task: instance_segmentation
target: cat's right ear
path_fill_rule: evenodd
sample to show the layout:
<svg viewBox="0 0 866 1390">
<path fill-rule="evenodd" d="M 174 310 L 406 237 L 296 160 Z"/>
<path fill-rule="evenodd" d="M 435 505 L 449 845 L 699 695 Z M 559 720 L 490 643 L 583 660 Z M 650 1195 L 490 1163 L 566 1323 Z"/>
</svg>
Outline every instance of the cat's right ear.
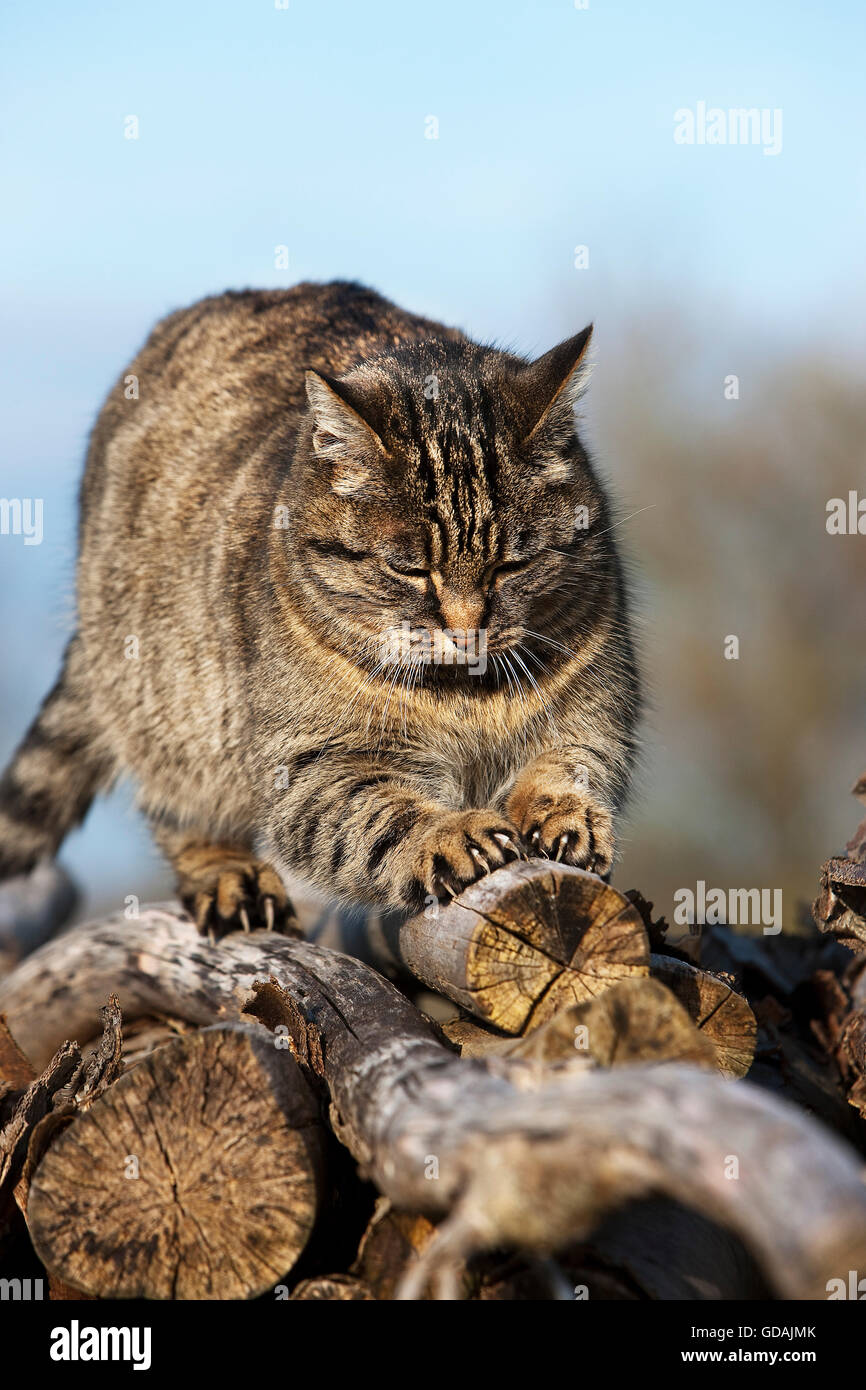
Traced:
<svg viewBox="0 0 866 1390">
<path fill-rule="evenodd" d="M 367 489 L 374 479 L 377 464 L 388 456 L 378 435 L 361 413 L 362 399 L 346 384 L 308 369 L 306 373 L 306 390 L 313 421 L 312 445 L 315 455 L 331 469 L 331 486 L 338 494 L 347 495 Z"/>
</svg>

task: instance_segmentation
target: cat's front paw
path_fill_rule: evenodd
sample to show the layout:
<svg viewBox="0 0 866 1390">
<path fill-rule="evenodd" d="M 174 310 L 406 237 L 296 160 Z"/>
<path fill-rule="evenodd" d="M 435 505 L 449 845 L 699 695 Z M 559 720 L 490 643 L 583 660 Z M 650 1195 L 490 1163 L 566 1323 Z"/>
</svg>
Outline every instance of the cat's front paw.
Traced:
<svg viewBox="0 0 866 1390">
<path fill-rule="evenodd" d="M 188 852 L 185 857 L 184 870 L 179 877 L 178 892 L 184 906 L 194 919 L 200 933 L 205 934 L 213 941 L 233 930 L 248 931 L 261 928 L 287 934 L 297 933 L 297 923 L 292 906 L 279 875 L 269 864 L 238 852 L 216 846 L 201 848 L 195 858 Z"/>
<path fill-rule="evenodd" d="M 585 790 L 554 795 L 540 791 L 534 796 L 520 798 L 520 815 L 515 818 L 531 854 L 583 868 L 602 876 L 609 872 L 613 861 L 615 846 L 613 818 L 609 809 Z"/>
<path fill-rule="evenodd" d="M 451 812 L 440 815 L 424 833 L 416 849 L 412 877 L 423 885 L 425 892 L 444 900 L 457 896 L 465 887 L 509 861 L 526 857 L 517 828 L 506 818 L 491 809 Z"/>
</svg>

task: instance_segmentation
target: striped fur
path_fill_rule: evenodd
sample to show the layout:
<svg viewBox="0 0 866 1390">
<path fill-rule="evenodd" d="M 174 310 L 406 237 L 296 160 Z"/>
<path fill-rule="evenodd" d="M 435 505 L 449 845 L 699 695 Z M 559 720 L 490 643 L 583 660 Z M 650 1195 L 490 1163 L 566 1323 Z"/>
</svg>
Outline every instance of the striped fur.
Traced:
<svg viewBox="0 0 866 1390">
<path fill-rule="evenodd" d="M 93 431 L 81 493 L 78 626 L 59 679 L 0 784 L 0 873 L 22 872 L 55 850 L 98 792 L 120 774 L 132 774 L 156 834 L 177 869 L 181 893 L 203 926 L 288 920 L 291 910 L 274 865 L 347 902 L 410 906 L 453 892 L 508 857 L 531 849 L 608 872 L 614 851 L 614 818 L 628 788 L 640 698 L 623 582 L 607 500 L 575 430 L 574 405 L 584 380 L 588 330 L 533 363 L 469 341 L 461 333 L 407 313 L 360 286 L 337 282 L 282 291 L 227 293 L 164 319 L 112 390 Z M 487 668 L 426 663 L 409 644 L 398 662 L 383 665 L 383 638 L 392 633 L 485 632 Z M 447 652 L 459 657 L 461 638 L 450 637 Z M 131 375 L 138 380 L 137 400 L 124 387 Z"/>
</svg>

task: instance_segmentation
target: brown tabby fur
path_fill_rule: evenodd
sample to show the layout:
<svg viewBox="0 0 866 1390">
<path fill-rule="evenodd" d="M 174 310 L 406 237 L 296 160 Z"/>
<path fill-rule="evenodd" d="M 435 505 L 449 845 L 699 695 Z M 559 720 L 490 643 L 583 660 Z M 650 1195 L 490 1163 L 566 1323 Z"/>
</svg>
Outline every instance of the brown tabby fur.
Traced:
<svg viewBox="0 0 866 1390">
<path fill-rule="evenodd" d="M 416 907 L 430 895 L 447 896 L 512 855 L 534 852 L 608 872 L 614 851 L 613 819 L 629 783 L 639 696 L 622 579 L 607 501 L 575 431 L 573 407 L 583 379 L 588 330 L 531 364 L 404 311 L 359 285 L 336 283 L 211 297 L 163 320 L 108 397 L 93 432 L 81 493 L 78 623 L 59 678 L 0 783 L 0 874 L 21 873 L 55 851 L 98 791 L 128 773 L 178 876 L 180 893 L 203 928 L 291 920 L 280 872 L 289 871 L 342 901 Z M 414 632 L 486 630 L 487 670 L 407 660 L 381 666 L 382 633 L 407 621 Z M 586 507 L 590 529 L 575 528 L 578 507 Z"/>
</svg>

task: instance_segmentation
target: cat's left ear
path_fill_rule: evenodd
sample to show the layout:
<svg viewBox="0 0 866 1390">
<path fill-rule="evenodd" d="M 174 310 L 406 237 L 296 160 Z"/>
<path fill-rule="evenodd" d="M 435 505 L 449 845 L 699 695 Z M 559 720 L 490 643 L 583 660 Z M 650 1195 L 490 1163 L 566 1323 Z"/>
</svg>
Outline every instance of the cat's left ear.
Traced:
<svg viewBox="0 0 866 1390">
<path fill-rule="evenodd" d="M 510 374 L 506 383 L 521 415 L 525 442 L 530 443 L 550 428 L 554 433 L 571 432 L 575 405 L 588 384 L 590 369 L 588 351 L 593 329 L 591 324 L 581 332 L 559 344 L 534 362 Z"/>
<path fill-rule="evenodd" d="M 305 377 L 307 395 L 313 419 L 312 445 L 316 456 L 331 468 L 331 486 L 336 493 L 346 495 L 373 487 L 378 473 L 377 466 L 388 456 L 378 435 L 363 413 L 365 402 L 360 392 L 346 383 L 308 370 Z"/>
</svg>

